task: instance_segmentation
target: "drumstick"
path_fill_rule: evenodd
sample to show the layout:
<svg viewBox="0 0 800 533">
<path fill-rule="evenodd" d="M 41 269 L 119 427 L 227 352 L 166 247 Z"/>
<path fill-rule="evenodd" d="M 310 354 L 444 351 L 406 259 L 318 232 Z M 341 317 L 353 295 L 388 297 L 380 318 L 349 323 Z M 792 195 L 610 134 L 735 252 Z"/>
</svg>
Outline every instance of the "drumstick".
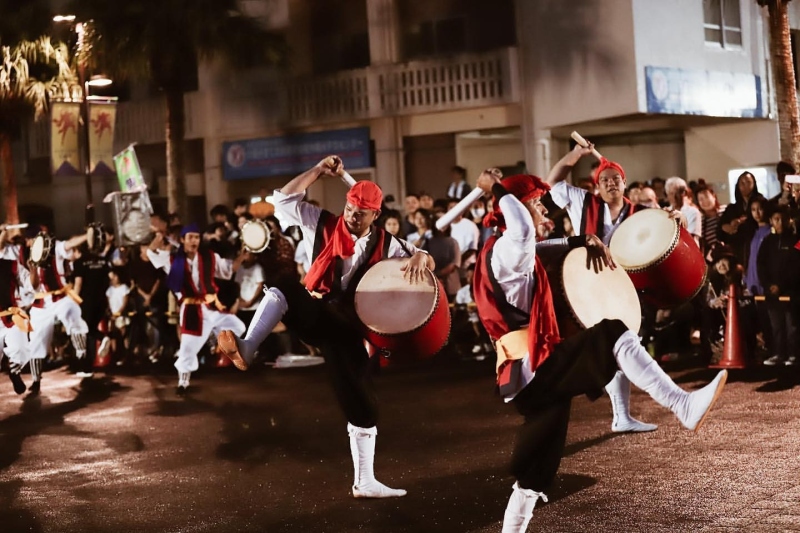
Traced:
<svg viewBox="0 0 800 533">
<path fill-rule="evenodd" d="M 356 181 L 347 171 L 343 170 L 338 174 L 343 182 L 348 188 L 352 188 L 356 183 Z"/>
<path fill-rule="evenodd" d="M 20 223 L 18 224 L 14 224 L 3 226 L 3 229 L 9 230 L 16 229 L 24 229 L 28 227 L 30 225 L 27 223 Z"/>
<path fill-rule="evenodd" d="M 476 187 L 463 199 L 446 213 L 437 220 L 435 225 L 438 230 L 443 230 L 452 223 L 454 219 L 470 208 L 475 201 L 482 197 L 484 193 L 483 189 Z"/>
<path fill-rule="evenodd" d="M 356 180 L 345 170 L 343 168 L 337 173 L 339 177 L 348 188 L 352 188 L 356 184 Z M 337 166 L 341 163 L 341 159 L 337 156 L 331 156 L 327 158 L 327 164 L 333 167 Z"/>
<path fill-rule="evenodd" d="M 573 140 L 575 140 L 578 145 L 585 148 L 589 147 L 589 143 L 576 131 L 572 131 L 571 136 Z M 592 154 L 599 160 L 603 158 L 603 157 L 596 149 L 592 148 Z"/>
</svg>

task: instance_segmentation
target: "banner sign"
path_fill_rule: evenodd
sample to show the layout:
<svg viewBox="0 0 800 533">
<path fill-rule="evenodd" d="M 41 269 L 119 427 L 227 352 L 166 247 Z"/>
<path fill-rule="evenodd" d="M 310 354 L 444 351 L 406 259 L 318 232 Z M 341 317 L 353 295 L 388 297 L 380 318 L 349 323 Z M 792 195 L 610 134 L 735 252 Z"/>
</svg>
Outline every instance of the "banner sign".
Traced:
<svg viewBox="0 0 800 533">
<path fill-rule="evenodd" d="M 747 118 L 762 118 L 766 116 L 763 106 L 760 77 L 752 74 L 706 71 L 646 66 L 645 71 L 648 113 Z"/>
<path fill-rule="evenodd" d="M 146 190 L 146 186 L 135 151 L 133 143 L 118 154 L 113 157 L 116 173 L 120 186 L 121 192 L 129 192 Z"/>
<path fill-rule="evenodd" d="M 254 139 L 223 143 L 223 179 L 228 180 L 246 179 L 301 174 L 328 155 L 337 155 L 342 157 L 345 168 L 358 169 L 371 167 L 369 127 L 300 134 L 268 138 Z"/>
<path fill-rule="evenodd" d="M 90 169 L 92 175 L 105 176 L 111 176 L 115 174 L 113 168 L 113 145 L 115 128 L 116 108 L 116 99 L 103 98 L 99 99 L 90 98 L 88 103 L 89 125 Z"/>
<path fill-rule="evenodd" d="M 80 169 L 79 136 L 80 104 L 73 102 L 53 102 L 51 108 L 51 158 L 52 172 L 54 176 L 74 176 L 84 174 Z"/>
</svg>

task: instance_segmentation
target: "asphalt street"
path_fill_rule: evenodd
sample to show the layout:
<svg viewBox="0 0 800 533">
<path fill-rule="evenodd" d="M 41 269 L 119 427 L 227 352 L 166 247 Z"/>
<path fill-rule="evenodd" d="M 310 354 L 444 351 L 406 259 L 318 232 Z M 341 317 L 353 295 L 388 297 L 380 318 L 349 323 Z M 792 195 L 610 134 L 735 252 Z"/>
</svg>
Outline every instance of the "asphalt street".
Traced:
<svg viewBox="0 0 800 533">
<path fill-rule="evenodd" d="M 176 396 L 174 374 L 96 376 L 88 386 L 62 368 L 45 373 L 40 396 L 15 396 L 5 375 L 0 383 L 0 532 L 332 532 L 498 532 L 513 480 L 507 475 L 507 465 L 520 417 L 493 394 L 492 362 L 441 360 L 432 363 L 385 369 L 376 379 L 381 405 L 376 465 L 377 478 L 391 486 L 409 490 L 406 498 L 358 501 L 350 495 L 353 471 L 345 425 L 327 382 L 324 366 L 292 369 L 265 368 L 243 373 L 228 368 L 195 375 L 188 397 Z M 565 532 L 800 531 L 800 435 L 798 375 L 784 368 L 733 372 L 715 411 L 698 435 L 682 429 L 672 415 L 636 389 L 632 397 L 632 413 L 661 427 L 650 434 L 622 435 L 610 433 L 611 408 L 607 397 L 592 403 L 581 397 L 574 402 L 566 456 L 548 502 L 535 510 L 530 531 Z M 690 364 L 670 371 L 683 388 L 695 388 L 712 378 L 715 372 Z"/>
</svg>

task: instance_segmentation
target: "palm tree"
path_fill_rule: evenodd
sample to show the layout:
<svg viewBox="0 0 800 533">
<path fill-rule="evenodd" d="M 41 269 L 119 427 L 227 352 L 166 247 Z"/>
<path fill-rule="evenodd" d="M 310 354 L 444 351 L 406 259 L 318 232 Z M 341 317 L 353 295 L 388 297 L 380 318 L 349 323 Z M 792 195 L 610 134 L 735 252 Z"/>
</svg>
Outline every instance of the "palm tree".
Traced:
<svg viewBox="0 0 800 533">
<path fill-rule="evenodd" d="M 80 99 L 81 93 L 77 79 L 70 67 L 68 50 L 64 44 L 53 45 L 48 37 L 42 37 L 33 41 L 23 40 L 12 46 L 1 46 L 0 51 L 0 122 L 0 162 L 2 166 L 5 216 L 7 223 L 14 224 L 19 222 L 16 178 L 11 150 L 11 142 L 21 123 L 33 114 L 36 119 L 42 119 L 46 114 L 49 100 L 54 98 L 69 99 Z"/>
<path fill-rule="evenodd" d="M 238 0 L 193 1 L 189 0 L 130 0 L 123 2 L 109 2 L 105 0 L 75 0 L 72 8 L 79 20 L 92 20 L 93 33 L 91 62 L 119 79 L 135 79 L 153 82 L 163 93 L 167 107 L 166 128 L 167 194 L 169 211 L 185 215 L 188 207 L 184 168 L 184 93 L 192 89 L 197 77 L 197 59 L 210 60 L 219 57 L 234 67 L 277 64 L 282 56 L 282 40 L 261 27 L 256 19 L 246 16 L 240 8 Z"/>
<path fill-rule="evenodd" d="M 796 168 L 800 168 L 800 117 L 798 113 L 798 103 L 796 77 L 791 46 L 790 28 L 788 14 L 788 4 L 790 0 L 756 0 L 759 5 L 767 8 L 770 46 L 778 110 L 781 160 L 791 161 Z"/>
</svg>

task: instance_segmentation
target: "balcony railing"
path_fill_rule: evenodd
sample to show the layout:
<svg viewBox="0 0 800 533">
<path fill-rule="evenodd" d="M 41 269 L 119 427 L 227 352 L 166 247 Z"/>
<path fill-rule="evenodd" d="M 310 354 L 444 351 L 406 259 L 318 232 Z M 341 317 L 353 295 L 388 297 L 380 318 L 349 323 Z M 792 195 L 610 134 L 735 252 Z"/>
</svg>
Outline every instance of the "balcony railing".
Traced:
<svg viewBox="0 0 800 533">
<path fill-rule="evenodd" d="M 291 80 L 287 87 L 288 120 L 291 125 L 369 118 L 478 107 L 518 101 L 518 74 L 516 48 L 508 48 L 488 53 L 457 56 L 451 58 L 420 61 L 354 70 L 338 73 L 328 77 Z"/>
<path fill-rule="evenodd" d="M 213 104 L 206 110 L 203 91 L 185 94 L 185 139 L 195 139 L 213 135 L 233 138 L 242 135 L 253 135 L 264 128 L 294 127 L 427 112 L 464 109 L 517 102 L 519 81 L 516 48 L 507 48 L 481 54 L 472 54 L 346 71 L 331 76 L 289 80 L 285 85 L 283 96 L 278 89 L 267 102 L 263 93 L 246 98 L 230 99 Z M 163 97 L 120 103 L 118 107 L 114 147 L 116 152 L 133 142 L 148 144 L 164 142 L 166 129 L 166 105 Z M 28 144 L 30 157 L 50 157 L 50 127 L 48 119 L 32 125 Z M 225 117 L 216 122 L 219 128 L 212 132 L 208 117 L 209 111 Z M 266 102 L 273 106 L 267 116 L 252 111 L 264 107 Z"/>
</svg>

